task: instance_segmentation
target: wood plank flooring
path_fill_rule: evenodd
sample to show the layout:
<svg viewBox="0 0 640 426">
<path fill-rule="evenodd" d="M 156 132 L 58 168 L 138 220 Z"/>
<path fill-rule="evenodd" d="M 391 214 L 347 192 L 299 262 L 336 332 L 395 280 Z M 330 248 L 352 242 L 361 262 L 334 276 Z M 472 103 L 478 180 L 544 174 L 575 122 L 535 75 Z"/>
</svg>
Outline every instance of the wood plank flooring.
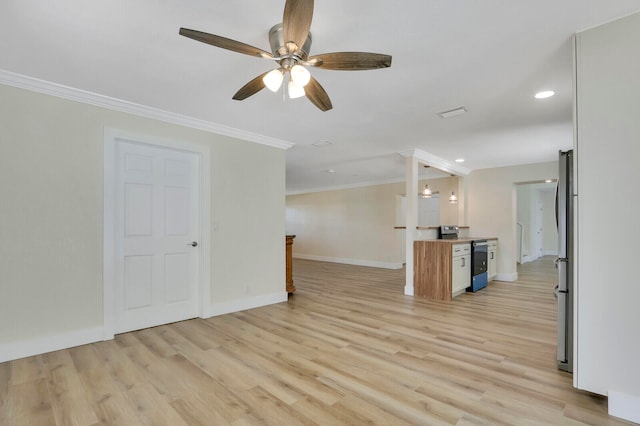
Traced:
<svg viewBox="0 0 640 426">
<path fill-rule="evenodd" d="M 608 417 L 606 399 L 572 389 L 571 376 L 555 369 L 555 302 L 551 291 L 556 278 L 551 258 L 522 266 L 516 283 L 493 282 L 482 292 L 462 295 L 447 303 L 403 296 L 404 272 L 300 260 L 294 260 L 295 293 L 284 303 L 203 320 L 197 319 L 124 334 L 108 341 L 0 364 L 0 425 L 89 425 L 108 424 L 131 425 L 338 425 L 342 424 L 509 425 L 614 425 L 627 423 Z"/>
</svg>

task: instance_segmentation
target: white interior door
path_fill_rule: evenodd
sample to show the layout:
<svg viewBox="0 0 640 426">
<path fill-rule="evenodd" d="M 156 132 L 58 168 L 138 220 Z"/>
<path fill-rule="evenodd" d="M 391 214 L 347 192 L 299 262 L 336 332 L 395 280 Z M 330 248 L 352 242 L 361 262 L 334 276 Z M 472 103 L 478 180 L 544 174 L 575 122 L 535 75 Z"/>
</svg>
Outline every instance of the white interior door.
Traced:
<svg viewBox="0 0 640 426">
<path fill-rule="evenodd" d="M 536 195 L 534 211 L 534 222 L 532 226 L 533 230 L 532 241 L 532 253 L 535 253 L 535 258 L 540 258 L 543 254 L 542 246 L 543 218 L 543 207 L 541 199 L 542 195 L 541 191 L 537 191 Z"/>
<path fill-rule="evenodd" d="M 199 187 L 200 175 L 198 154 L 179 150 L 119 140 L 116 147 L 115 200 L 115 278 L 115 332 L 119 333 L 197 317 L 199 313 L 199 215 Z"/>
</svg>

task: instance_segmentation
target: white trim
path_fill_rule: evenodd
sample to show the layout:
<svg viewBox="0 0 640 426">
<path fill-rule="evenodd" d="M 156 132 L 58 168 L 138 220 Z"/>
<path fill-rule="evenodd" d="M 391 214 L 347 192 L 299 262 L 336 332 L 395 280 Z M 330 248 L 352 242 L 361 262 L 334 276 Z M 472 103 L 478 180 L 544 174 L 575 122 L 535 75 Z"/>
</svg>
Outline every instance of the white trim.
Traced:
<svg viewBox="0 0 640 426">
<path fill-rule="evenodd" d="M 294 254 L 294 258 L 317 261 L 345 264 L 360 266 L 373 267 L 387 269 L 401 269 L 403 265 L 401 262 L 384 262 L 368 260 L 358 259 L 339 258 L 322 256 L 302 254 Z"/>
<path fill-rule="evenodd" d="M 434 167 L 446 172 L 461 175 L 468 175 L 471 171 L 470 169 L 463 167 L 456 163 L 452 163 L 419 149 L 411 149 L 397 153 L 405 157 L 414 157 L 422 164 L 426 164 Z M 357 188 L 381 185 L 397 183 L 403 183 L 407 180 L 404 176 L 399 178 L 387 179 L 375 181 L 371 181 L 348 184 L 317 188 L 291 191 L 286 192 L 286 196 L 331 191 Z"/>
<path fill-rule="evenodd" d="M 462 166 L 457 163 L 453 163 L 420 149 L 413 148 L 398 152 L 398 153 L 404 157 L 412 157 L 418 160 L 420 164 L 425 164 L 446 172 L 465 176 L 471 173 L 471 169 Z"/>
<path fill-rule="evenodd" d="M 581 198 L 577 197 L 574 201 L 573 218 L 574 231 L 573 236 L 574 259 L 573 266 L 573 288 L 574 292 L 573 303 L 573 385 L 577 389 L 582 389 L 582 372 L 580 366 L 580 358 L 578 355 L 579 341 L 579 320 L 582 301 L 580 297 L 580 292 L 581 286 L 576 284 L 580 282 L 579 272 L 580 256 L 580 249 L 579 236 L 581 228 L 581 223 L 579 220 L 579 213 Z M 579 158 L 580 154 L 578 143 L 578 112 L 577 108 L 578 100 L 578 88 L 577 67 L 578 59 L 577 55 L 578 49 L 578 37 L 575 33 L 572 37 L 572 82 L 573 132 L 574 168 L 573 172 L 574 195 L 578 193 L 580 181 L 578 177 L 580 169 L 581 163 Z"/>
<path fill-rule="evenodd" d="M 496 274 L 495 280 L 498 281 L 512 282 L 517 281 L 518 277 L 517 271 L 516 273 L 504 274 L 499 274 L 501 273 Z"/>
<path fill-rule="evenodd" d="M 0 69 L 0 83 L 11 86 L 24 89 L 96 106 L 174 124 L 209 132 L 286 150 L 295 145 L 294 143 L 254 133 L 191 117 L 186 116 L 131 102 L 43 80 L 14 73 Z"/>
<path fill-rule="evenodd" d="M 288 299 L 288 293 L 285 291 L 250 298 L 212 304 L 208 307 L 208 311 L 204 313 L 203 318 L 205 318 L 227 314 L 246 310 L 279 303 L 286 302 Z"/>
<path fill-rule="evenodd" d="M 103 164 L 104 169 L 103 194 L 103 334 L 103 340 L 113 339 L 115 332 L 115 293 L 113 289 L 115 285 L 115 219 L 116 215 L 115 208 L 115 172 L 116 162 L 115 143 L 116 139 L 115 132 L 110 129 L 104 128 Z"/>
<path fill-rule="evenodd" d="M 636 14 L 639 12 L 636 9 L 626 14 L 620 16 L 614 17 L 606 21 L 600 22 L 600 21 L 592 26 L 581 29 L 575 31 L 574 36 L 575 38 L 575 34 L 579 34 L 590 30 L 604 26 L 613 22 L 621 20 Z M 574 82 L 578 79 L 574 78 Z M 574 77 L 576 74 L 574 71 Z M 574 93 L 578 93 L 575 90 Z M 575 67 L 574 70 L 575 72 Z"/>
<path fill-rule="evenodd" d="M 111 128 L 105 127 L 104 132 L 104 163 L 103 246 L 103 340 L 113 339 L 115 332 L 115 250 L 115 190 L 116 142 L 120 140 L 192 152 L 198 156 L 200 173 L 200 212 L 199 221 L 200 230 L 199 245 L 200 252 L 199 314 L 203 318 L 209 310 L 209 303 L 211 299 L 211 254 L 212 250 L 211 231 L 211 150 L 209 146 L 196 144 L 190 142 L 170 140 L 154 136 L 139 134 Z"/>
<path fill-rule="evenodd" d="M 640 396 L 631 395 L 616 391 L 608 391 L 608 414 L 634 423 L 640 423 Z"/>
<path fill-rule="evenodd" d="M 558 255 L 558 251 L 556 250 L 546 250 L 548 251 L 543 251 L 542 255 L 545 256 L 556 256 Z"/>
<path fill-rule="evenodd" d="M 0 344 L 0 363 L 22 358 L 41 354 L 96 342 L 103 340 L 103 327 L 95 327 L 68 332 L 60 334 L 52 335 L 9 343 Z"/>
<path fill-rule="evenodd" d="M 342 190 L 381 185 L 397 183 L 404 183 L 406 179 L 402 178 L 395 178 L 391 179 L 376 181 L 371 181 L 349 184 L 340 185 L 310 189 L 293 191 L 287 192 L 285 196 L 322 192 Z"/>
</svg>

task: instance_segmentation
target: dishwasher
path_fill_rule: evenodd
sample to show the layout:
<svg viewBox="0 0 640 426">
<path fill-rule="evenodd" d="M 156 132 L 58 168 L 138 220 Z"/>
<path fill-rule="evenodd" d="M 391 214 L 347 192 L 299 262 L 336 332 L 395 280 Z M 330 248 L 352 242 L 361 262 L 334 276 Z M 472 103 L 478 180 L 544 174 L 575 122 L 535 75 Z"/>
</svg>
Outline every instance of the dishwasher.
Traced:
<svg viewBox="0 0 640 426">
<path fill-rule="evenodd" d="M 467 288 L 467 292 L 475 292 L 487 286 L 488 280 L 487 266 L 488 256 L 488 244 L 487 240 L 474 240 L 471 244 L 471 286 Z"/>
</svg>

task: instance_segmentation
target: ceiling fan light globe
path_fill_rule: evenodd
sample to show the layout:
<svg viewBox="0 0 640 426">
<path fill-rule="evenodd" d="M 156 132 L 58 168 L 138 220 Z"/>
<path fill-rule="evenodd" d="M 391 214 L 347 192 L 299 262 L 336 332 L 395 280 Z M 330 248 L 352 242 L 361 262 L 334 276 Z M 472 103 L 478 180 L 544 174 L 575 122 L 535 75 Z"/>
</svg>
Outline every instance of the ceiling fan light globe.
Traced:
<svg viewBox="0 0 640 426">
<path fill-rule="evenodd" d="M 304 67 L 300 65 L 295 65 L 290 69 L 291 78 L 296 85 L 300 87 L 304 87 L 310 80 L 311 76 L 309 71 Z"/>
<path fill-rule="evenodd" d="M 305 92 L 304 87 L 296 85 L 294 81 L 292 79 L 288 84 L 288 91 L 289 97 L 290 99 L 294 99 L 299 98 L 305 96 Z"/>
<path fill-rule="evenodd" d="M 274 69 L 268 73 L 263 77 L 263 81 L 265 85 L 269 90 L 273 92 L 277 92 L 281 86 L 284 77 L 282 73 L 279 69 Z"/>
</svg>

